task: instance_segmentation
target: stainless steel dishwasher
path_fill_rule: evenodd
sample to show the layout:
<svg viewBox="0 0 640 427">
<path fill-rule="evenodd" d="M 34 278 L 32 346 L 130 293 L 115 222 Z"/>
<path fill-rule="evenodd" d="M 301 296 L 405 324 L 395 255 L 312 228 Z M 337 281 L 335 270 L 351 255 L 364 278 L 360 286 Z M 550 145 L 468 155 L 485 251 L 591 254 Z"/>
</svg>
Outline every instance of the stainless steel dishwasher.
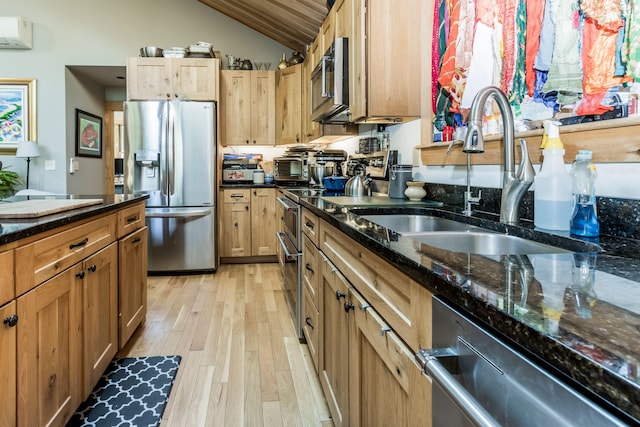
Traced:
<svg viewBox="0 0 640 427">
<path fill-rule="evenodd" d="M 591 426 L 623 426 L 628 425 L 566 385 L 515 351 L 489 332 L 479 327 L 447 302 L 435 297 L 433 301 L 433 350 L 419 350 L 416 357 L 427 375 L 433 380 L 432 427 L 483 426 Z"/>
</svg>

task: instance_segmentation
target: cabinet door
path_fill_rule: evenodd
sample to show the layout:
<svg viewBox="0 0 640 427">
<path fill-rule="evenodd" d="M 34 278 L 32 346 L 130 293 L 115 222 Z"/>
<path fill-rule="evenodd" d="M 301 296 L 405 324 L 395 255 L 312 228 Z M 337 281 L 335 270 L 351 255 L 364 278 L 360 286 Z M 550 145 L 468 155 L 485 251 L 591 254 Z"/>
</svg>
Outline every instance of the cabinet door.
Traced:
<svg viewBox="0 0 640 427">
<path fill-rule="evenodd" d="M 349 40 L 349 56 L 350 60 L 349 69 L 349 103 L 352 120 L 357 121 L 367 117 L 366 90 L 366 60 L 365 37 L 365 0 L 345 0 L 351 2 L 353 18 L 352 23 L 353 25 Z"/>
<path fill-rule="evenodd" d="M 119 324 L 119 348 L 123 348 L 137 327 L 145 322 L 147 306 L 147 249 L 148 243 L 147 226 L 119 241 Z"/>
<path fill-rule="evenodd" d="M 221 217 L 220 248 L 220 257 L 238 257 L 251 255 L 251 219 L 250 204 L 239 202 L 237 203 L 224 203 L 222 208 Z"/>
<path fill-rule="evenodd" d="M 2 322 L 0 326 L 0 384 L 2 388 L 2 397 L 0 400 L 0 427 L 14 427 L 17 425 L 16 420 L 16 347 L 17 325 L 13 322 L 17 322 L 16 302 L 12 302 L 0 307 L 0 318 Z"/>
<path fill-rule="evenodd" d="M 172 68 L 170 59 L 160 58 L 133 57 L 128 59 L 127 70 L 127 100 L 140 100 L 167 99 L 172 98 Z"/>
<path fill-rule="evenodd" d="M 297 143 L 301 143 L 301 113 L 302 101 L 301 96 L 302 68 L 303 64 L 297 64 L 276 72 L 276 144 L 283 145 Z"/>
<path fill-rule="evenodd" d="M 83 342 L 84 364 L 84 396 L 89 394 L 118 350 L 118 246 L 115 242 L 85 260 L 83 264 L 83 316 L 84 338 Z"/>
<path fill-rule="evenodd" d="M 320 137 L 322 128 L 320 123 L 316 122 L 311 119 L 311 74 L 313 70 L 312 64 L 312 58 L 308 57 L 303 66 L 302 93 L 302 124 L 303 142 L 310 142 Z"/>
<path fill-rule="evenodd" d="M 350 424 L 354 426 L 378 426 L 382 427 L 391 425 L 408 426 L 431 426 L 431 382 L 421 371 L 415 360 L 413 353 L 361 296 L 351 289 L 351 300 L 354 305 L 354 312 L 352 318 L 356 321 L 349 343 L 349 382 Z"/>
<path fill-rule="evenodd" d="M 13 250 L 2 252 L 0 252 L 0 270 L 2 273 L 0 276 L 0 306 L 14 299 L 15 295 L 14 268 L 14 254 Z"/>
<path fill-rule="evenodd" d="M 218 99 L 217 94 L 217 78 L 219 67 L 219 61 L 215 59 L 195 58 L 172 58 L 173 91 L 172 98 L 177 98 L 198 101 L 215 101 Z"/>
<path fill-rule="evenodd" d="M 319 294 L 318 290 L 321 273 L 319 269 L 320 265 L 320 253 L 314 243 L 310 240 L 308 236 L 304 234 L 303 239 L 303 249 L 302 260 L 303 276 L 302 280 L 304 289 L 309 295 L 311 301 L 316 309 L 319 305 Z"/>
<path fill-rule="evenodd" d="M 19 321 L 17 335 L 17 393 L 18 399 L 17 408 L 18 426 L 64 425 L 74 412 L 81 400 L 81 369 L 82 363 L 81 350 L 82 332 L 80 286 L 75 277 L 82 269 L 80 264 L 76 264 L 17 299 L 17 305 Z"/>
<path fill-rule="evenodd" d="M 256 256 L 267 255 L 275 255 L 277 242 L 276 235 L 276 219 L 275 188 L 252 189 L 251 204 L 251 254 Z"/>
<path fill-rule="evenodd" d="M 353 27 L 352 29 L 353 23 L 352 0 L 337 0 L 332 8 L 335 10 L 335 21 L 334 25 L 335 29 L 335 37 L 338 38 L 343 37 L 350 38 L 352 33 Z"/>
<path fill-rule="evenodd" d="M 320 380 L 332 417 L 335 427 L 348 426 L 349 401 L 348 388 L 349 364 L 349 315 L 344 308 L 348 292 L 348 284 L 346 280 L 332 264 L 328 261 L 323 264 L 320 293 L 322 297 L 319 311 L 322 324 L 320 335 L 319 352 Z"/>
<path fill-rule="evenodd" d="M 221 96 L 222 104 L 220 109 L 221 131 L 221 137 L 222 145 L 244 145 L 248 144 L 250 140 L 251 116 L 251 71 L 235 70 L 223 70 L 221 73 Z"/>
<path fill-rule="evenodd" d="M 251 144 L 260 145 L 275 145 L 275 71 L 253 71 L 251 74 L 251 120 L 250 124 L 251 134 Z"/>
<path fill-rule="evenodd" d="M 321 52 L 325 53 L 329 48 L 333 42 L 335 37 L 335 17 L 336 9 L 332 7 L 328 13 L 320 28 L 321 48 Z"/>
</svg>

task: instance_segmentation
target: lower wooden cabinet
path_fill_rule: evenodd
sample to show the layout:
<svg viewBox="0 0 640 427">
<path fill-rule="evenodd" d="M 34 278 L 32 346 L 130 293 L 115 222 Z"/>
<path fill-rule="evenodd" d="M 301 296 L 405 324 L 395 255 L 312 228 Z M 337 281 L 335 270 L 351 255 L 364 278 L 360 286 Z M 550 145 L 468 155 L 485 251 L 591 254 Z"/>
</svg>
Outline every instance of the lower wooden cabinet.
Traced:
<svg viewBox="0 0 640 427">
<path fill-rule="evenodd" d="M 0 427 L 13 427 L 17 425 L 16 410 L 16 352 L 17 324 L 18 320 L 16 308 L 16 302 L 13 301 L 3 306 L 0 306 L 0 318 L 2 322 L 0 326 L 0 382 L 2 389 L 2 398 L 0 398 Z"/>
<path fill-rule="evenodd" d="M 119 241 L 119 311 L 118 315 L 119 323 L 119 349 L 123 347 L 139 325 L 143 324 L 146 318 L 147 302 L 147 251 L 148 243 L 147 226 L 136 231 L 125 238 Z"/>
<path fill-rule="evenodd" d="M 50 279 L 17 299 L 17 310 L 19 321 L 17 335 L 17 425 L 26 427 L 50 425 L 64 425 L 81 401 L 82 385 L 82 342 L 81 284 L 77 283 L 75 275 L 80 273 L 82 266 L 77 264 Z"/>
<path fill-rule="evenodd" d="M 83 386 L 83 396 L 88 395 L 100 378 L 117 352 L 118 348 L 118 244 L 115 242 L 86 259 L 82 264 L 82 270 L 76 274 L 76 280 L 82 280 L 83 308 L 82 312 L 84 369 Z"/>
</svg>

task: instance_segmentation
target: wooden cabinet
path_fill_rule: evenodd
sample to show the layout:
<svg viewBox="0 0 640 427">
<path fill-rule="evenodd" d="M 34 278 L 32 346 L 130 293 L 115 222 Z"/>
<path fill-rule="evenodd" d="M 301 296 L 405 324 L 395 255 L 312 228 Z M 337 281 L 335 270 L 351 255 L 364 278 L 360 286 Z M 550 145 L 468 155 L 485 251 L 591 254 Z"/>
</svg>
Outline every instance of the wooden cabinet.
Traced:
<svg viewBox="0 0 640 427">
<path fill-rule="evenodd" d="M 220 241 L 220 257 L 272 256 L 276 255 L 277 240 L 276 235 L 276 219 L 275 188 L 248 188 L 244 189 L 223 189 L 223 203 L 220 222 L 221 226 Z"/>
<path fill-rule="evenodd" d="M 76 274 L 76 279 L 82 282 L 82 314 L 83 340 L 82 344 L 84 360 L 83 391 L 83 396 L 87 396 L 101 377 L 118 350 L 118 244 L 115 242 L 81 262 L 81 271 Z"/>
<path fill-rule="evenodd" d="M 130 57 L 127 63 L 127 100 L 154 100 L 183 99 L 205 101 L 218 101 L 218 81 L 219 59 L 195 58 L 166 58 Z"/>
<path fill-rule="evenodd" d="M 250 189 L 223 190 L 223 203 L 220 221 L 221 225 L 220 239 L 219 244 L 221 257 L 239 257 L 250 256 L 251 252 L 251 214 L 250 210 L 251 204 Z"/>
<path fill-rule="evenodd" d="M 147 302 L 147 267 L 148 230 L 146 226 L 132 233 L 119 241 L 118 253 L 119 253 L 118 316 L 119 321 L 118 328 L 118 347 L 122 349 L 134 332 L 146 320 Z"/>
<path fill-rule="evenodd" d="M 352 0 L 337 0 L 332 8 L 335 13 L 334 33 L 336 38 L 347 37 L 347 38 L 351 36 L 353 29 L 353 4 Z"/>
<path fill-rule="evenodd" d="M 297 144 L 302 142 L 302 119 L 301 112 L 302 100 L 301 96 L 302 86 L 302 70 L 303 64 L 298 64 L 276 71 L 276 145 Z"/>
<path fill-rule="evenodd" d="M 14 427 L 17 425 L 16 408 L 16 387 L 17 383 L 16 372 L 16 356 L 17 324 L 18 320 L 15 300 L 0 307 L 0 318 L 2 322 L 0 326 L 0 382 L 2 389 L 2 397 L 0 400 L 0 427 Z M 2 270 L 3 273 L 8 270 Z"/>
<path fill-rule="evenodd" d="M 332 44 L 334 40 L 335 36 L 335 19 L 336 9 L 332 7 L 329 11 L 326 17 L 321 26 L 319 34 L 320 40 L 320 46 L 322 54 L 326 53 L 326 52 Z"/>
<path fill-rule="evenodd" d="M 430 3 L 417 0 L 404 0 L 391 2 L 384 0 L 351 0 L 352 4 L 353 18 L 353 28 L 349 36 L 350 70 L 350 88 L 349 92 L 350 108 L 353 121 L 372 122 L 391 122 L 405 121 L 421 118 L 421 96 L 424 91 L 415 89 L 422 87 L 421 79 L 422 73 L 422 29 L 423 11 Z"/>
<path fill-rule="evenodd" d="M 350 405 L 349 398 L 349 363 L 351 356 L 349 352 L 349 309 L 345 310 L 345 303 L 348 307 L 349 284 L 346 279 L 328 260 L 322 265 L 320 315 L 321 326 L 319 349 L 320 357 L 319 370 L 320 382 L 332 416 L 334 427 L 348 426 Z"/>
<path fill-rule="evenodd" d="M 221 141 L 222 145 L 275 145 L 275 71 L 260 71 L 224 70 L 220 72 L 221 78 L 221 105 L 220 109 Z"/>
<path fill-rule="evenodd" d="M 64 425 L 71 416 L 82 399 L 82 338 L 81 285 L 76 279 L 83 267 L 79 263 L 65 270 L 17 299 L 17 311 L 19 320 L 17 334 L 17 425 L 27 427 L 49 425 Z"/>
</svg>

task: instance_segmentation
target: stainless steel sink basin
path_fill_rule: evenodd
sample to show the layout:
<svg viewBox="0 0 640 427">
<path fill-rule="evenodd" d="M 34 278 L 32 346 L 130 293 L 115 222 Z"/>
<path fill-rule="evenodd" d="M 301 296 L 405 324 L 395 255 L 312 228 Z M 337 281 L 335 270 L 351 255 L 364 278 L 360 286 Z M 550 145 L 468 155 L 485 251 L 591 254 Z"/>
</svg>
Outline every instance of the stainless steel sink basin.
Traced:
<svg viewBox="0 0 640 427">
<path fill-rule="evenodd" d="M 481 228 L 451 220 L 427 215 L 404 215 L 382 214 L 374 215 L 362 215 L 361 217 L 373 223 L 377 224 L 393 231 L 399 234 L 410 233 L 432 232 L 437 231 L 453 231 L 482 230 Z"/>
<path fill-rule="evenodd" d="M 404 236 L 436 248 L 452 251 L 472 254 L 485 255 L 489 256 L 494 255 L 512 255 L 535 254 L 564 253 L 571 252 L 561 248 L 555 247 L 514 236 L 486 231 L 438 231 L 434 232 L 414 233 L 402 233 Z"/>
</svg>

